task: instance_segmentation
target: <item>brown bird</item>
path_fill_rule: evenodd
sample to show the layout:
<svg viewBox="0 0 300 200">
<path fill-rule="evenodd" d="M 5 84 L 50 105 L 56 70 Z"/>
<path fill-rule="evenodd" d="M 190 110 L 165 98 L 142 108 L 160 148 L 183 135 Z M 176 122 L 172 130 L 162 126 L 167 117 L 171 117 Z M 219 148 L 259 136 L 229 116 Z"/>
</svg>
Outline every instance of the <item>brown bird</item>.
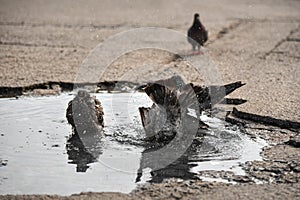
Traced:
<svg viewBox="0 0 300 200">
<path fill-rule="evenodd" d="M 209 109 L 214 105 L 222 101 L 225 96 L 245 84 L 237 82 L 221 86 L 211 86 L 207 87 L 195 86 L 191 83 L 187 84 L 178 76 L 174 76 L 169 79 L 161 80 L 152 83 L 148 83 L 144 89 L 144 90 L 153 102 L 153 104 L 151 108 L 140 107 L 139 110 L 141 116 L 142 124 L 145 130 L 147 139 L 148 141 L 163 142 L 170 141 L 176 134 L 183 119 L 186 120 L 185 123 L 196 126 L 200 129 L 209 128 L 205 123 L 201 121 L 199 117 L 202 111 Z M 188 113 L 190 108 L 191 109 L 195 110 L 196 115 L 192 120 Z M 200 134 L 204 133 L 202 130 Z M 190 127 L 184 127 L 188 129 Z"/>
<path fill-rule="evenodd" d="M 198 52 L 200 52 L 200 49 L 208 39 L 208 33 L 207 31 L 201 22 L 199 18 L 199 14 L 197 12 L 194 16 L 194 20 L 192 25 L 188 30 L 187 37 L 188 35 L 188 42 L 192 45 L 193 49 L 193 51 L 196 51 L 196 47 L 198 48 Z"/>
<path fill-rule="evenodd" d="M 99 100 L 97 100 L 95 96 L 91 97 L 87 91 L 81 90 L 80 90 L 75 97 L 75 98 L 68 103 L 68 107 L 66 113 L 67 120 L 69 124 L 71 124 L 74 129 L 76 133 L 78 133 L 86 135 L 90 135 L 97 134 L 103 129 L 104 125 L 103 115 L 104 115 L 103 109 L 101 104 Z"/>
</svg>

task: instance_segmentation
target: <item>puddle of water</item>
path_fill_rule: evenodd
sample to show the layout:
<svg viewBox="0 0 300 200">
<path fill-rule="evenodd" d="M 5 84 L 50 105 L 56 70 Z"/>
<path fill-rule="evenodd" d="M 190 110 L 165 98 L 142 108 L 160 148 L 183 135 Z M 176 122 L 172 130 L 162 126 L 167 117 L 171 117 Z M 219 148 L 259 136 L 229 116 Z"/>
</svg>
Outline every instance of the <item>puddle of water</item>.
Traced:
<svg viewBox="0 0 300 200">
<path fill-rule="evenodd" d="M 233 171 L 237 174 L 244 174 L 243 170 L 238 167 L 239 163 L 251 160 L 257 160 L 261 159 L 259 155 L 261 148 L 265 145 L 264 141 L 254 141 L 239 131 L 238 127 L 228 127 L 220 120 L 203 116 L 203 120 L 210 125 L 209 135 L 204 138 L 203 144 L 167 167 L 153 172 L 150 168 L 143 169 L 143 173 L 136 184 L 137 174 L 144 149 L 139 143 L 145 134 L 142 127 L 138 110 L 139 106 L 148 106 L 152 104 L 149 98 L 144 93 L 101 93 L 96 95 L 104 107 L 105 133 L 106 137 L 92 149 L 85 149 L 76 137 L 70 137 L 72 130 L 65 117 L 65 112 L 68 102 L 73 99 L 73 95 L 63 94 L 59 96 L 39 97 L 22 97 L 18 99 L 0 99 L 0 158 L 1 162 L 0 169 L 0 194 L 56 194 L 67 195 L 87 191 L 112 191 L 128 193 L 139 184 L 147 181 L 160 182 L 165 178 L 178 178 L 187 179 L 194 178 L 200 170 L 228 170 Z"/>
<path fill-rule="evenodd" d="M 189 159 L 192 164 L 194 159 L 198 165 L 190 170 L 193 172 L 208 170 L 214 170 L 219 171 L 224 170 L 233 172 L 237 175 L 245 175 L 244 170 L 240 167 L 240 163 L 244 163 L 251 160 L 261 160 L 260 153 L 262 148 L 268 144 L 265 140 L 258 138 L 254 140 L 249 138 L 248 136 L 241 132 L 239 128 L 235 126 L 227 127 L 229 125 L 219 119 L 202 116 L 202 120 L 206 122 L 210 127 L 209 134 L 203 142 L 203 145 L 198 149 L 196 154 Z"/>
</svg>

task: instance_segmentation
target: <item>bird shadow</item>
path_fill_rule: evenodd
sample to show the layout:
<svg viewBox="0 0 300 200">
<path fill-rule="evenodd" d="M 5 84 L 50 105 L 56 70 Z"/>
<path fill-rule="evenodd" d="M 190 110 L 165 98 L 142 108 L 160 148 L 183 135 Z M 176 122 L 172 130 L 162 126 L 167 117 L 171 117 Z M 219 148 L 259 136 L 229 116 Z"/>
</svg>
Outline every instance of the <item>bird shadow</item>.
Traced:
<svg viewBox="0 0 300 200">
<path fill-rule="evenodd" d="M 196 51 L 190 50 L 192 51 L 183 51 L 176 54 L 174 54 L 173 61 L 174 61 L 185 58 L 190 57 L 205 55 L 205 53 L 203 51 L 199 50 L 200 51 Z"/>
<path fill-rule="evenodd" d="M 151 174 L 151 179 L 146 182 L 155 183 L 160 183 L 167 179 L 172 178 L 178 178 L 184 180 L 199 179 L 196 173 L 192 172 L 191 171 L 190 169 L 198 165 L 196 164 L 190 163 L 189 156 L 190 155 L 195 154 L 196 150 L 196 148 L 192 145 L 191 145 L 184 154 L 170 164 L 165 167 L 161 168 L 155 169 L 155 165 L 153 157 L 149 156 L 149 151 L 156 151 L 156 149 L 147 149 L 142 152 L 141 162 L 140 163 L 140 167 L 137 172 L 136 180 L 136 183 L 140 182 L 143 175 L 143 170 L 147 168 L 151 168 L 150 176 Z"/>
</svg>

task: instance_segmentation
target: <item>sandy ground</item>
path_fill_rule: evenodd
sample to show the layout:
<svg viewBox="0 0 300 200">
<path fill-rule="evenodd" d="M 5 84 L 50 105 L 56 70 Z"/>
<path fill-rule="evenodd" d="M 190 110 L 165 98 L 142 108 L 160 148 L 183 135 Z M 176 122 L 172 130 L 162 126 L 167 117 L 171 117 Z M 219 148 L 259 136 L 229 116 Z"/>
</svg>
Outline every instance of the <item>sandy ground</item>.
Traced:
<svg viewBox="0 0 300 200">
<path fill-rule="evenodd" d="M 262 1 L 258 0 L 190 1 L 87 1 L 73 1 L 69 0 L 44 2 L 36 0 L 20 1 L 12 0 L 8 1 L 1 0 L 0 13 L 0 86 L 24 86 L 49 81 L 58 81 L 75 82 L 81 64 L 97 44 L 108 39 L 112 35 L 140 27 L 159 27 L 173 29 L 184 35 L 192 22 L 194 12 L 200 12 L 201 19 L 209 31 L 209 40 L 202 55 L 191 58 L 194 59 L 209 58 L 216 68 L 222 83 L 240 80 L 248 84 L 234 93 L 232 97 L 248 99 L 247 103 L 239 106 L 239 110 L 282 119 L 286 119 L 300 122 L 299 104 L 300 90 L 300 2 L 296 0 L 270 0 Z M 191 183 L 168 183 L 146 186 L 135 191 L 128 195 L 107 193 L 93 194 L 85 194 L 81 196 L 72 196 L 71 199 L 110 198 L 118 199 L 131 198 L 190 198 L 241 199 L 274 198 L 283 199 L 299 197 L 299 168 L 300 164 L 299 147 L 283 144 L 298 133 L 284 130 L 256 127 L 256 131 L 249 129 L 251 133 L 269 140 L 274 145 L 264 151 L 264 161 L 260 163 L 251 163 L 245 166 L 251 176 L 264 181 L 268 184 L 258 185 L 248 183 L 237 185 L 212 184 L 199 181 Z M 127 54 L 114 61 L 100 80 L 118 80 L 130 70 L 135 70 L 134 66 L 145 66 L 153 78 L 162 73 L 160 69 L 169 68 L 180 73 L 191 82 L 205 83 L 205 78 L 194 71 L 190 64 L 184 61 L 172 59 L 172 54 L 155 50 L 145 50 Z M 141 81 L 132 72 L 130 76 L 123 76 L 130 81 Z M 182 51 L 187 52 L 192 48 L 187 43 Z M 2 196 L 1 198 L 22 198 L 19 196 Z M 44 195 L 44 199 L 59 198 Z M 28 199 L 41 196 L 24 196 Z M 266 170 L 261 170 L 260 165 L 263 165 Z M 277 162 L 280 158 L 283 162 Z M 280 157 L 282 152 L 284 156 Z"/>
</svg>

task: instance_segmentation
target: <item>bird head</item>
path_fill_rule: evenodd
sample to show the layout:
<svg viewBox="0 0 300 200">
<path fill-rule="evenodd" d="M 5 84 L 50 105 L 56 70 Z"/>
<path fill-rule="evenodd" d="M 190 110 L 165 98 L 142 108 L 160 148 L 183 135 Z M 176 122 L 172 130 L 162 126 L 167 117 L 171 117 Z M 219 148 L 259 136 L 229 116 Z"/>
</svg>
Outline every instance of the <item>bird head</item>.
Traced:
<svg viewBox="0 0 300 200">
<path fill-rule="evenodd" d="M 89 99 L 90 96 L 88 92 L 84 90 L 79 90 L 77 95 L 78 97 L 83 98 L 88 97 Z"/>
<path fill-rule="evenodd" d="M 197 13 L 195 14 L 194 15 L 194 19 L 198 19 L 199 18 L 199 14 Z"/>
</svg>

